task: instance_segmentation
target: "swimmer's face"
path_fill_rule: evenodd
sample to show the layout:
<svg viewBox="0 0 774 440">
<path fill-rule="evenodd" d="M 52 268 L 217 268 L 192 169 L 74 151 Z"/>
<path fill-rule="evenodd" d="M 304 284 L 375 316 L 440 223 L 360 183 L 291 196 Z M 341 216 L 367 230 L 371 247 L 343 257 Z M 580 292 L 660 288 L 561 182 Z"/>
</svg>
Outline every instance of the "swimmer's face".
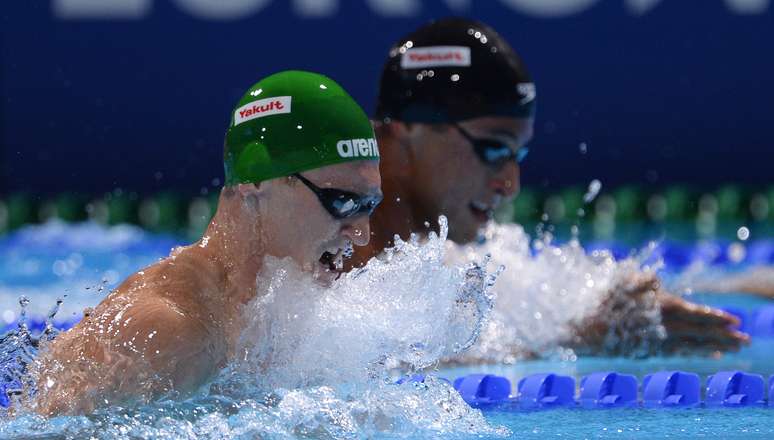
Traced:
<svg viewBox="0 0 774 440">
<path fill-rule="evenodd" d="M 289 256 L 324 284 L 328 284 L 338 276 L 343 265 L 343 258 L 348 257 L 352 246 L 364 246 L 369 242 L 370 234 L 369 215 L 364 213 L 341 219 L 335 218 L 327 211 L 313 191 L 298 179 L 293 177 L 273 180 L 275 187 L 263 215 L 269 222 L 274 235 L 270 240 L 274 245 L 270 253 L 279 257 Z M 366 196 L 381 197 L 381 181 L 377 161 L 358 161 L 334 165 L 299 173 L 312 184 L 320 188 L 330 188 L 352 192 Z"/>
<path fill-rule="evenodd" d="M 411 175 L 413 194 L 424 218 L 432 221 L 442 214 L 449 219 L 449 238 L 458 243 L 465 243 L 475 239 L 478 231 L 491 217 L 493 212 L 501 203 L 506 202 L 518 194 L 520 170 L 516 161 L 511 160 L 499 167 L 487 165 L 478 157 L 469 140 L 454 125 L 444 124 L 431 125 L 423 124 L 410 124 L 406 131 L 414 162 Z M 514 152 L 526 145 L 532 137 L 534 120 L 530 118 L 482 117 L 457 123 L 474 139 L 496 140 L 510 147 Z"/>
</svg>

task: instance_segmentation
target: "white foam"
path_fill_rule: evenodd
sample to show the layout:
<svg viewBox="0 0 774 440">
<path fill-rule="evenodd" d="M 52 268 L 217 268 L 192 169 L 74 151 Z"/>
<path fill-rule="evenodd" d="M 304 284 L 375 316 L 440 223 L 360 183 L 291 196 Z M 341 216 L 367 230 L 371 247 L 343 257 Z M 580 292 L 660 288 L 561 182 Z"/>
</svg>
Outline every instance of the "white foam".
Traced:
<svg viewBox="0 0 774 440">
<path fill-rule="evenodd" d="M 496 275 L 486 271 L 486 262 L 471 265 L 448 266 L 444 264 L 446 227 L 444 223 L 441 237 L 431 235 L 427 243 L 397 241 L 384 259 L 372 259 L 363 269 L 343 275 L 330 289 L 317 286 L 289 262 L 272 259 L 266 259 L 267 282 L 259 282 L 259 297 L 248 306 L 247 315 L 254 317 L 242 337 L 249 365 L 272 365 L 272 374 L 262 374 L 263 381 L 269 388 L 311 386 L 334 382 L 363 383 L 377 377 L 383 378 L 391 367 L 406 365 L 413 370 L 427 367 L 443 357 L 458 353 L 472 344 L 487 319 L 493 300 L 489 291 Z"/>
<path fill-rule="evenodd" d="M 493 262 L 507 267 L 494 286 L 497 298 L 491 319 L 476 345 L 465 354 L 468 359 L 491 362 L 512 362 L 524 356 L 557 352 L 570 359 L 576 358 L 572 351 L 561 350 L 575 335 L 575 329 L 586 320 L 596 315 L 611 298 L 627 304 L 620 309 L 634 315 L 625 317 L 612 313 L 605 317 L 607 324 L 611 324 L 604 345 L 617 346 L 634 343 L 626 339 L 630 329 L 614 324 L 618 320 L 636 322 L 642 332 L 647 332 L 653 339 L 663 338 L 663 329 L 660 325 L 660 314 L 654 302 L 646 303 L 629 301 L 623 288 L 628 278 L 642 270 L 638 260 L 633 258 L 617 261 L 607 251 L 596 251 L 587 255 L 576 241 L 560 246 L 551 245 L 548 241 L 533 242 L 520 225 L 492 223 L 485 228 L 485 243 L 461 246 L 448 242 L 448 260 L 455 265 L 488 254 L 493 255 Z"/>
</svg>

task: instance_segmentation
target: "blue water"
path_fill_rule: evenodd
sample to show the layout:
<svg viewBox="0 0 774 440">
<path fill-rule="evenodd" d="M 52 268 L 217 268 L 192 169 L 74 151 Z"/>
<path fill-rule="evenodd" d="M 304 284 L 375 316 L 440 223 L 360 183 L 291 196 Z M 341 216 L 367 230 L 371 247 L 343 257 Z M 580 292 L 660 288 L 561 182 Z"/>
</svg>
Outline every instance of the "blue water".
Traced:
<svg viewBox="0 0 774 440">
<path fill-rule="evenodd" d="M 58 298 L 65 298 L 56 321 L 64 325 L 78 319 L 84 307 L 93 306 L 126 276 L 168 254 L 170 249 L 183 242 L 175 237 L 154 235 L 133 227 L 107 229 L 91 224 L 76 225 L 50 224 L 42 227 L 28 228 L 0 240 L 0 318 L 0 327 L 12 328 L 19 315 L 18 299 L 21 294 L 30 298 L 29 315 L 41 321 Z M 737 409 L 619 409 L 611 410 L 561 409 L 530 411 L 484 411 L 484 417 L 492 427 L 506 426 L 508 435 L 519 437 L 596 438 L 685 438 L 692 437 L 747 438 L 774 438 L 774 407 Z M 317 431 L 313 428 L 267 431 L 279 416 L 254 402 L 251 410 L 230 410 L 228 402 L 196 402 L 194 408 L 211 406 L 210 411 L 189 410 L 184 404 L 153 407 L 151 411 L 131 413 L 133 418 L 144 421 L 140 428 L 130 424 L 122 428 L 115 414 L 99 414 L 86 418 L 57 418 L 47 421 L 33 416 L 9 421 L 0 420 L 0 438 L 24 438 L 28 435 L 79 438 L 83 436 L 154 438 L 160 431 L 170 438 L 203 435 L 208 424 L 218 422 L 236 438 L 262 433 L 267 437 L 284 439 L 288 436 L 373 437 L 373 433 L 346 431 Z M 514 383 L 529 374 L 551 372 L 579 377 L 595 371 L 615 371 L 637 375 L 640 380 L 645 374 L 663 370 L 683 370 L 695 372 L 703 376 L 725 370 L 740 370 L 768 376 L 774 374 L 774 339 L 755 339 L 752 345 L 738 352 L 717 357 L 659 357 L 643 359 L 583 357 L 572 362 L 555 359 L 520 361 L 512 365 L 483 365 L 441 369 L 435 374 L 452 379 L 470 373 L 491 373 L 507 377 Z M 767 300 L 743 295 L 711 296 L 698 292 L 691 299 L 716 305 L 731 305 L 752 309 L 768 304 Z M 378 437 L 414 437 L 418 432 L 394 427 Z M 742 270 L 739 264 L 732 266 L 719 259 L 715 270 Z M 235 426 L 243 426 L 260 420 L 257 429 L 236 433 Z M 458 428 L 443 433 L 466 439 L 469 434 Z M 166 410 L 165 416 L 188 424 L 173 424 L 154 414 Z M 474 438 L 499 437 L 494 433 L 479 433 Z M 421 435 L 431 437 L 442 434 L 431 429 Z M 676 276 L 676 270 L 662 274 L 668 278 Z"/>
</svg>

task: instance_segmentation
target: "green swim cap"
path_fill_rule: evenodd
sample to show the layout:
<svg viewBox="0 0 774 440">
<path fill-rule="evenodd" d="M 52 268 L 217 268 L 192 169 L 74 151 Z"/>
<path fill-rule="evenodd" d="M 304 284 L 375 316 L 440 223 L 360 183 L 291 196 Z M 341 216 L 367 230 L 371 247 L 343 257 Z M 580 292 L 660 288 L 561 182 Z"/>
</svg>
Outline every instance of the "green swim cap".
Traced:
<svg viewBox="0 0 774 440">
<path fill-rule="evenodd" d="M 365 113 L 349 94 L 335 82 L 326 76 L 304 71 L 285 71 L 270 76 L 253 85 L 243 96 L 233 111 L 230 125 L 226 135 L 224 158 L 226 185 L 245 183 L 255 183 L 329 165 L 358 160 L 374 160 L 379 158 L 379 151 L 371 124 Z"/>
</svg>

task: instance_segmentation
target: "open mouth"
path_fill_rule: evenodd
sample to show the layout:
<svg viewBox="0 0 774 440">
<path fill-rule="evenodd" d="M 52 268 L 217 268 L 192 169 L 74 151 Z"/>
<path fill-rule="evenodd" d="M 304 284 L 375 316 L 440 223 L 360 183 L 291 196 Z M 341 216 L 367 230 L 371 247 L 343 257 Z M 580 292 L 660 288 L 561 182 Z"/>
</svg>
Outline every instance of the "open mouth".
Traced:
<svg viewBox="0 0 774 440">
<path fill-rule="evenodd" d="M 324 252 L 319 259 L 319 261 L 327 271 L 341 273 L 344 267 L 343 263 L 344 259 L 351 257 L 354 251 L 352 244 L 353 243 L 347 242 L 343 248 L 332 249 Z"/>
<path fill-rule="evenodd" d="M 343 258 L 342 251 L 340 250 L 334 254 L 327 251 L 322 254 L 319 260 L 319 262 L 329 270 L 332 271 L 340 271 L 343 267 Z"/>
<path fill-rule="evenodd" d="M 495 195 L 492 200 L 489 204 L 476 200 L 469 203 L 469 208 L 475 218 L 481 223 L 485 223 L 493 218 L 495 209 L 498 207 L 502 199 L 501 195 Z"/>
</svg>

